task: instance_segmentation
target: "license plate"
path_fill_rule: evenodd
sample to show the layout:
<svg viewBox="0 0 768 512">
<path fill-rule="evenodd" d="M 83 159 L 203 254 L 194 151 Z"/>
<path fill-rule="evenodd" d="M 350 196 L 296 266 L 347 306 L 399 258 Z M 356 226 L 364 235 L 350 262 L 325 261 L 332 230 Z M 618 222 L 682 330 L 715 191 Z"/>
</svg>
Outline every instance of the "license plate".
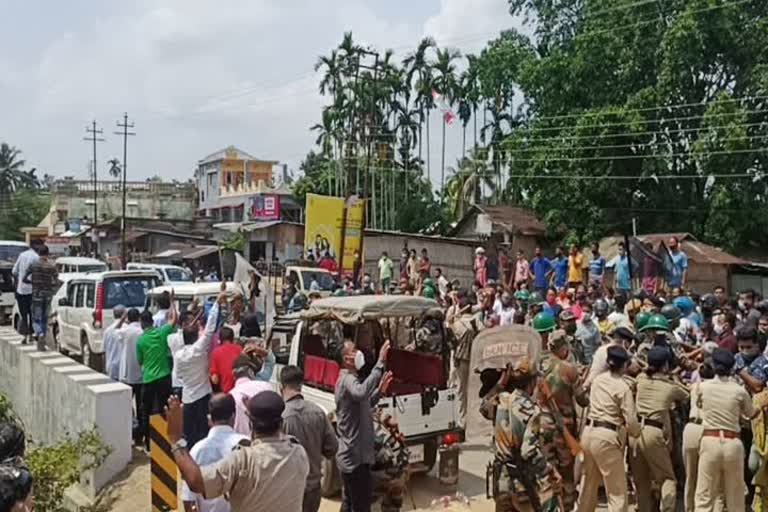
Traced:
<svg viewBox="0 0 768 512">
<path fill-rule="evenodd" d="M 424 444 L 420 445 L 413 445 L 408 447 L 410 453 L 409 458 L 409 463 L 419 463 L 424 461 Z"/>
</svg>

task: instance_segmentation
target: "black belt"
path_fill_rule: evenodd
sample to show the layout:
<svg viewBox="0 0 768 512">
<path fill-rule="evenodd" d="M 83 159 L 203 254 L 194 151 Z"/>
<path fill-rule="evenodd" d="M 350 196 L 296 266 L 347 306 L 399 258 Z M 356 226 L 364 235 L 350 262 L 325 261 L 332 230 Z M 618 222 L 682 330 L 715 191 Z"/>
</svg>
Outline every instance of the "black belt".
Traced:
<svg viewBox="0 0 768 512">
<path fill-rule="evenodd" d="M 587 425 L 598 428 L 603 428 L 615 431 L 618 431 L 618 426 L 612 423 L 606 421 L 587 419 Z"/>
<path fill-rule="evenodd" d="M 692 418 L 690 419 L 689 419 L 688 423 L 692 423 L 694 424 L 701 425 L 703 422 L 704 421 L 700 418 Z"/>
<path fill-rule="evenodd" d="M 651 426 L 662 430 L 664 429 L 664 423 L 661 421 L 650 419 L 648 418 L 638 417 L 638 421 L 643 425 Z"/>
</svg>

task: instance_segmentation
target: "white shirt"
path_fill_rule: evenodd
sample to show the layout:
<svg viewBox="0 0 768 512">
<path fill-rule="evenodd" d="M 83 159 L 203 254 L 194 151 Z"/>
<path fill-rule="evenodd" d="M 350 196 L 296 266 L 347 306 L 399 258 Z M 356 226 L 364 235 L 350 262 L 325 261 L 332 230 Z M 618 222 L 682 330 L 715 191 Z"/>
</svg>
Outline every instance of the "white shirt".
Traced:
<svg viewBox="0 0 768 512">
<path fill-rule="evenodd" d="M 607 319 L 617 327 L 625 327 L 633 330 L 634 328 L 627 315 L 623 313 L 617 311 L 613 311 L 608 315 Z"/>
<path fill-rule="evenodd" d="M 499 314 L 499 325 L 502 326 L 508 325 L 512 325 L 515 313 L 515 308 L 510 308 L 508 309 L 502 309 Z"/>
<path fill-rule="evenodd" d="M 122 348 L 117 327 L 121 320 L 115 320 L 110 326 L 106 328 L 103 335 L 105 356 L 105 370 L 107 375 L 114 380 L 119 380 L 120 370 L 120 363 L 122 356 Z"/>
<path fill-rule="evenodd" d="M 503 309 L 503 305 L 500 299 L 496 298 L 494 302 L 492 309 L 493 313 L 498 316 L 500 316 Z"/>
<path fill-rule="evenodd" d="M 190 455 L 200 467 L 213 464 L 223 459 L 236 448 L 241 441 L 249 441 L 249 437 L 239 434 L 231 427 L 227 425 L 216 425 L 211 428 L 206 438 L 195 444 L 190 451 Z M 182 502 L 192 502 L 196 504 L 200 512 L 230 512 L 229 502 L 223 497 L 211 500 L 206 500 L 200 495 L 192 492 L 187 484 L 183 481 L 181 495 Z"/>
<path fill-rule="evenodd" d="M 181 329 L 168 336 L 168 344 L 170 353 L 173 354 L 177 350 L 184 346 L 183 333 Z M 172 384 L 172 388 L 183 388 L 183 383 L 178 376 L 177 370 L 177 366 L 174 361 L 171 374 Z"/>
<path fill-rule="evenodd" d="M 235 400 L 236 407 L 235 430 L 239 433 L 247 436 L 251 436 L 251 428 L 244 401 L 246 401 L 260 392 L 273 390 L 272 385 L 268 382 L 257 380 L 251 380 L 246 377 L 242 377 L 236 380 L 234 388 L 229 392 Z"/>
<path fill-rule="evenodd" d="M 153 315 L 153 323 L 155 328 L 159 328 L 163 326 L 167 323 L 167 319 L 168 309 L 162 309 Z"/>
<path fill-rule="evenodd" d="M 448 286 L 449 282 L 445 276 L 441 274 L 437 279 L 437 283 L 439 292 L 441 297 L 445 297 L 448 291 Z"/>
<path fill-rule="evenodd" d="M 173 348 L 169 347 L 172 351 L 173 359 L 177 374 L 183 385 L 182 400 L 183 404 L 190 404 L 212 393 L 212 389 L 209 378 L 209 356 L 212 340 L 219 316 L 219 303 L 215 302 L 209 312 L 207 323 L 204 331 L 193 344 L 179 346 L 175 343 Z"/>
<path fill-rule="evenodd" d="M 584 382 L 584 386 L 588 387 L 597 376 L 609 370 L 607 355 L 607 350 L 610 344 L 604 344 L 597 348 L 593 355 L 592 363 L 590 367 L 588 375 Z"/>
<path fill-rule="evenodd" d="M 124 327 L 117 331 L 120 347 L 120 351 L 119 380 L 127 384 L 140 384 L 144 381 L 142 371 L 137 359 L 137 351 L 136 347 L 139 337 L 144 333 L 139 322 L 134 322 L 123 326 Z"/>
<path fill-rule="evenodd" d="M 32 284 L 24 282 L 29 270 L 30 266 L 39 259 L 39 255 L 32 249 L 28 249 L 20 254 L 16 261 L 12 270 L 12 274 L 17 278 L 17 293 L 21 295 L 32 295 Z"/>
</svg>

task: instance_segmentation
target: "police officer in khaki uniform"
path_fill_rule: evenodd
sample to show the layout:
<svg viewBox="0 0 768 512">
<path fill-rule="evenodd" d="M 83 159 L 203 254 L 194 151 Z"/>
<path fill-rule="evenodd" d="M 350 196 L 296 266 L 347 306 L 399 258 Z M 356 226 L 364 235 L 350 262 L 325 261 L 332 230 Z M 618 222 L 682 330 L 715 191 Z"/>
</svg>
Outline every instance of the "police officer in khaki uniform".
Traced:
<svg viewBox="0 0 768 512">
<path fill-rule="evenodd" d="M 653 507 L 652 490 L 652 482 L 659 482 L 661 490 L 660 508 L 661 512 L 674 512 L 676 504 L 676 479 L 670 451 L 672 432 L 669 410 L 676 403 L 687 401 L 689 396 L 688 392 L 683 385 L 675 382 L 669 377 L 669 362 L 672 355 L 667 347 L 655 346 L 647 354 L 647 369 L 637 377 L 637 387 L 636 406 L 641 429 L 640 437 L 630 440 L 630 466 L 636 486 L 638 505 L 637 512 L 651 512 Z"/>
<path fill-rule="evenodd" d="M 752 403 L 752 399 L 744 388 L 729 378 L 735 362 L 733 354 L 722 348 L 718 348 L 713 351 L 712 358 L 715 378 L 700 383 L 691 398 L 700 412 L 703 428 L 700 450 L 695 502 L 695 511 L 700 512 L 709 512 L 714 510 L 718 491 L 724 488 L 725 504 L 728 512 L 740 512 L 745 510 L 745 483 L 743 478 L 744 448 L 740 438 L 740 418 L 751 419 L 757 415 Z"/>
<path fill-rule="evenodd" d="M 590 391 L 590 403 L 588 417 L 582 438 L 582 444 L 584 451 L 584 482 L 577 504 L 577 512 L 592 512 L 596 509 L 598 489 L 602 480 L 606 490 L 609 512 L 627 512 L 627 486 L 624 459 L 626 436 L 637 437 L 640 433 L 640 427 L 637 420 L 634 400 L 629 386 L 622 377 L 631 355 L 621 346 L 611 346 L 608 350 L 608 362 L 610 371 L 597 376 L 592 383 Z"/>
<path fill-rule="evenodd" d="M 263 391 L 248 400 L 247 409 L 254 437 L 251 447 L 240 447 L 216 464 L 200 468 L 188 452 L 185 440 L 181 438 L 183 418 L 180 403 L 175 396 L 170 398 L 167 407 L 168 436 L 173 446 L 172 451 L 182 477 L 193 492 L 204 495 L 206 499 L 227 495 L 233 512 L 269 512 L 274 511 L 301 512 L 306 478 L 309 471 L 308 459 L 304 449 L 295 438 L 282 434 L 282 414 L 285 407 L 282 398 L 274 391 Z"/>
</svg>

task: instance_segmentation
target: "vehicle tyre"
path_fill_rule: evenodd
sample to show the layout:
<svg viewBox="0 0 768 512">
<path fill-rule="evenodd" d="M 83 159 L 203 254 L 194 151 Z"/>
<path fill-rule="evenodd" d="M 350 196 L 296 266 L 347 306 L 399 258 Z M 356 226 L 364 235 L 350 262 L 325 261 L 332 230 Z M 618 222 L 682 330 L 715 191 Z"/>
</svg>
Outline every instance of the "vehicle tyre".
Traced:
<svg viewBox="0 0 768 512">
<path fill-rule="evenodd" d="M 104 354 L 95 354 L 92 352 L 86 333 L 81 333 L 81 350 L 82 364 L 94 370 L 99 372 L 103 371 L 104 358 Z"/>
<path fill-rule="evenodd" d="M 334 457 L 330 458 L 331 459 L 324 458 L 321 467 L 322 472 L 321 481 L 321 493 L 324 498 L 331 498 L 339 495 L 341 488 L 341 477 Z"/>
<path fill-rule="evenodd" d="M 438 442 L 436 438 L 434 438 L 429 440 L 424 443 L 424 463 L 427 468 L 427 473 L 429 473 L 433 468 L 437 460 L 438 448 Z"/>
</svg>

